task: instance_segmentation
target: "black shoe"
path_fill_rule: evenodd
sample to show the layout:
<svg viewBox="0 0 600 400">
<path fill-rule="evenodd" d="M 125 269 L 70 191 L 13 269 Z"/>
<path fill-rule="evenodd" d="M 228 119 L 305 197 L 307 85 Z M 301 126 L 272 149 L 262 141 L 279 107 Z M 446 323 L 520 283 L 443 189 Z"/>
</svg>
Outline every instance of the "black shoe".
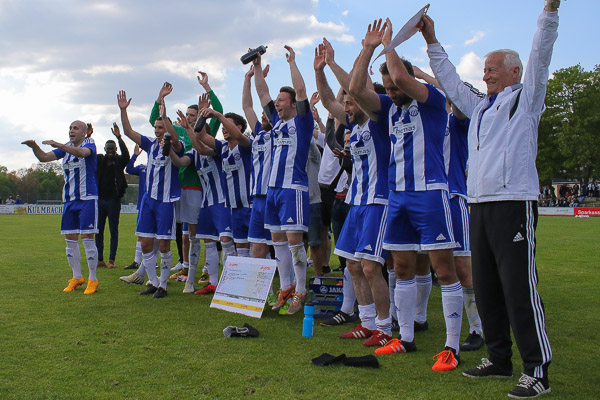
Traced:
<svg viewBox="0 0 600 400">
<path fill-rule="evenodd" d="M 333 317 L 326 319 L 320 322 L 320 326 L 336 326 L 355 321 L 357 318 L 356 313 L 349 315 L 345 313 L 341 311 L 337 311 Z"/>
<path fill-rule="evenodd" d="M 392 325 L 391 330 L 394 332 L 399 332 L 399 328 L 400 329 L 398 321 L 396 319 L 392 319 Z"/>
<path fill-rule="evenodd" d="M 480 349 L 483 345 L 484 341 L 483 337 L 475 332 L 471 332 L 468 336 L 464 343 L 460 345 L 460 350 L 463 351 L 472 351 Z"/>
<path fill-rule="evenodd" d="M 517 385 L 508 393 L 508 397 L 513 398 L 519 399 L 524 398 L 532 398 L 537 397 L 541 395 L 546 394 L 551 392 L 547 378 L 537 378 L 522 374 Z"/>
<path fill-rule="evenodd" d="M 139 292 L 140 295 L 153 295 L 159 289 L 152 285 L 150 285 L 143 291 Z"/>
<path fill-rule="evenodd" d="M 328 266 L 323 266 L 322 269 L 323 275 L 325 275 L 331 273 L 331 268 Z"/>
<path fill-rule="evenodd" d="M 139 264 L 138 263 L 134 261 L 135 262 L 133 262 L 129 265 L 123 268 L 126 269 L 137 269 L 139 268 Z"/>
<path fill-rule="evenodd" d="M 414 332 L 418 332 L 428 330 L 428 321 L 426 321 L 422 323 L 420 322 L 414 321 Z"/>
<path fill-rule="evenodd" d="M 155 298 L 163 298 L 167 296 L 167 290 L 162 288 L 163 287 L 159 287 L 155 292 L 152 297 Z"/>
<path fill-rule="evenodd" d="M 504 369 L 493 364 L 486 358 L 482 358 L 482 364 L 473 369 L 465 370 L 463 373 L 464 376 L 472 378 L 482 378 L 486 377 L 497 378 L 511 378 L 513 375 L 511 369 Z"/>
</svg>

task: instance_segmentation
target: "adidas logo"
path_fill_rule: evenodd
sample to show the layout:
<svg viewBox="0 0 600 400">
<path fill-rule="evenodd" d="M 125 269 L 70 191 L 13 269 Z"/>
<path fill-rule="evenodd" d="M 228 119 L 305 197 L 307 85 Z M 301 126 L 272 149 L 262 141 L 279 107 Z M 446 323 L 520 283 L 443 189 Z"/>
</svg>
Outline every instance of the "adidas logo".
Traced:
<svg viewBox="0 0 600 400">
<path fill-rule="evenodd" d="M 94 227 L 92 223 L 91 225 L 90 223 L 89 228 L 93 228 Z"/>
<path fill-rule="evenodd" d="M 524 239 L 524 238 L 520 232 L 518 232 L 513 239 L 513 242 L 517 242 L 525 240 Z"/>
<path fill-rule="evenodd" d="M 293 223 L 294 221 L 291 217 L 285 222 L 289 223 Z"/>
<path fill-rule="evenodd" d="M 229 226 L 225 228 L 226 231 L 230 231 L 231 229 Z"/>
<path fill-rule="evenodd" d="M 372 247 L 369 245 L 368 245 L 363 249 L 370 251 L 372 251 Z"/>
<path fill-rule="evenodd" d="M 446 237 L 442 234 L 440 234 L 436 239 L 436 241 L 441 241 L 446 240 Z"/>
<path fill-rule="evenodd" d="M 446 317 L 450 318 L 461 318 L 461 315 L 455 312 L 454 312 Z"/>
</svg>

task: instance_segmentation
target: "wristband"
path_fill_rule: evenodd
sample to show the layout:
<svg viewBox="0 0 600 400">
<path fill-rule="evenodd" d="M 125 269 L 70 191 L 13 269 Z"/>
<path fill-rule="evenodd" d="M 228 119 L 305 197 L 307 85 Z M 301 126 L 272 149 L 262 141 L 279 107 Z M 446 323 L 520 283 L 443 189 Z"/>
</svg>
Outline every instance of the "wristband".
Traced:
<svg viewBox="0 0 600 400">
<path fill-rule="evenodd" d="M 560 6 L 560 0 L 545 0 L 545 6 L 550 8 L 554 8 L 558 9 Z"/>
</svg>

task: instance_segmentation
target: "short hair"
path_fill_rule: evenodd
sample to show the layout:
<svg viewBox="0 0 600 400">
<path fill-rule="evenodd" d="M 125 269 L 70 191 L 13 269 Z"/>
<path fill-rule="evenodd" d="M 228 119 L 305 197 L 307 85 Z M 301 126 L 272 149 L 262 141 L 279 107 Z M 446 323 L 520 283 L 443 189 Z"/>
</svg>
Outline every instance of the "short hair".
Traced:
<svg viewBox="0 0 600 400">
<path fill-rule="evenodd" d="M 519 67 L 518 81 L 521 82 L 523 74 L 523 65 L 519 55 L 516 51 L 509 49 L 500 49 L 489 52 L 485 56 L 486 60 L 490 55 L 498 53 L 505 55 L 504 60 L 504 65 L 507 70 L 515 67 Z"/>
<path fill-rule="evenodd" d="M 160 116 L 154 121 L 163 121 L 163 117 L 160 117 Z M 169 122 L 173 122 L 172 121 L 168 116 L 167 119 Z"/>
<path fill-rule="evenodd" d="M 385 88 L 381 83 L 375 82 L 373 84 L 375 92 L 378 94 L 382 94 L 382 95 L 386 94 L 386 92 Z"/>
<path fill-rule="evenodd" d="M 197 104 L 193 104 L 189 106 L 188 105 L 188 109 L 193 109 L 197 111 L 199 111 L 199 108 Z"/>
<path fill-rule="evenodd" d="M 116 147 L 116 142 L 114 140 L 110 139 L 106 141 L 105 146 L 105 148 L 107 144 L 115 144 Z"/>
<path fill-rule="evenodd" d="M 293 103 L 296 103 L 296 92 L 292 87 L 286 86 L 282 86 L 284 87 L 281 87 L 279 92 L 282 93 L 287 93 L 290 95 L 292 104 Z"/>
<path fill-rule="evenodd" d="M 403 58 L 400 58 L 406 69 L 409 74 L 414 77 L 414 70 L 412 64 L 407 60 Z M 389 71 L 386 62 L 383 62 L 380 66 L 379 70 L 382 75 L 389 75 Z"/>
<path fill-rule="evenodd" d="M 231 112 L 224 114 L 224 117 L 232 119 L 235 125 L 237 125 L 241 126 L 241 132 L 243 133 L 245 132 L 247 127 L 247 123 L 245 119 L 241 116 L 235 113 Z"/>
</svg>

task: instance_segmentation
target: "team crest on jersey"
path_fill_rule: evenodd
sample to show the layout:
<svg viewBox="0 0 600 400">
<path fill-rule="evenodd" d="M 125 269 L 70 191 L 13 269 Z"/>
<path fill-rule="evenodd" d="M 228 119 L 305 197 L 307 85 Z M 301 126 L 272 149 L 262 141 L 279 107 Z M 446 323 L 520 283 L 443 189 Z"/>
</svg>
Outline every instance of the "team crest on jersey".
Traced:
<svg viewBox="0 0 600 400">
<path fill-rule="evenodd" d="M 293 127 L 289 127 L 288 132 L 289 135 L 295 135 L 296 133 L 296 129 Z"/>
<path fill-rule="evenodd" d="M 446 136 L 450 136 L 450 133 L 448 125 L 446 128 L 445 135 Z"/>
<path fill-rule="evenodd" d="M 266 133 L 263 137 L 265 141 L 271 140 L 270 139 L 270 134 L 268 133 Z"/>
<path fill-rule="evenodd" d="M 235 153 L 237 154 L 234 154 L 234 158 L 237 162 L 238 161 L 242 158 L 241 157 L 239 153 Z"/>
<path fill-rule="evenodd" d="M 363 141 L 367 142 L 368 141 L 371 139 L 371 135 L 369 131 L 367 131 L 363 133 L 362 136 Z"/>
<path fill-rule="evenodd" d="M 419 111 L 418 106 L 417 106 L 413 104 L 409 107 L 408 111 L 411 117 L 416 117 L 419 113 Z"/>
</svg>

